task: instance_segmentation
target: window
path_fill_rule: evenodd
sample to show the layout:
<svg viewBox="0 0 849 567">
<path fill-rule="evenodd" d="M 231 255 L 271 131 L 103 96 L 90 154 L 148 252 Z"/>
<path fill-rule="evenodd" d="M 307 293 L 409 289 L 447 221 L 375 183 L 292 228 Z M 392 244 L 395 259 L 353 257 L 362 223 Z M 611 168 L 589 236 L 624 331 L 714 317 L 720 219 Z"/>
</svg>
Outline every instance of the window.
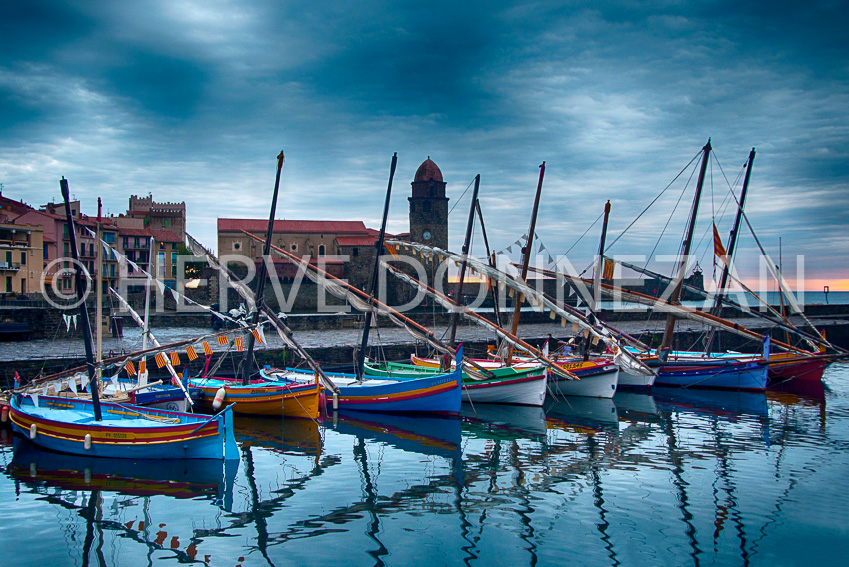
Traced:
<svg viewBox="0 0 849 567">
<path fill-rule="evenodd" d="M 140 247 L 140 243 L 139 238 L 137 235 L 135 238 L 134 236 L 134 246 L 135 248 L 139 248 Z"/>
<path fill-rule="evenodd" d="M 6 291 L 8 292 L 12 292 L 13 290 L 12 286 L 13 286 L 12 282 L 12 278 L 11 276 L 7 276 L 6 281 Z"/>
<path fill-rule="evenodd" d="M 297 251 L 298 247 L 296 243 L 292 243 L 290 248 L 292 249 L 290 250 L 294 252 Z"/>
<path fill-rule="evenodd" d="M 66 257 L 68 257 L 69 253 L 69 243 L 65 242 L 67 243 L 64 243 L 64 252 L 63 256 Z"/>
<path fill-rule="evenodd" d="M 5 255 L 5 260 L 8 265 L 11 265 L 12 261 L 12 253 L 11 251 L 7 251 Z"/>
<path fill-rule="evenodd" d="M 423 203 L 423 209 L 425 213 L 430 212 L 431 208 L 431 203 L 428 201 L 427 201 Z"/>
<path fill-rule="evenodd" d="M 159 278 L 165 278 L 165 256 L 164 252 L 159 252 L 157 256 L 157 273 Z"/>
<path fill-rule="evenodd" d="M 232 247 L 234 251 L 238 251 L 241 250 L 241 242 L 235 241 L 234 241 L 232 245 Z"/>
<path fill-rule="evenodd" d="M 90 253 L 89 256 L 93 257 L 95 256 L 94 249 L 94 243 L 90 243 L 89 245 L 89 249 Z"/>
<path fill-rule="evenodd" d="M 176 250 L 177 248 L 177 243 L 173 243 L 172 242 L 171 247 L 172 250 Z"/>
<path fill-rule="evenodd" d="M 326 248 L 324 244 L 320 244 L 318 248 L 318 254 L 319 256 L 323 256 L 326 255 Z"/>
<path fill-rule="evenodd" d="M 26 252 L 21 252 L 21 265 L 24 266 L 26 265 Z"/>
<path fill-rule="evenodd" d="M 358 256 L 359 252 L 359 251 L 358 247 L 354 247 L 352 250 L 352 256 Z"/>
<path fill-rule="evenodd" d="M 123 236 L 122 239 L 122 245 L 125 250 L 129 247 L 129 237 L 125 236 Z"/>
<path fill-rule="evenodd" d="M 165 248 L 165 244 L 164 242 L 160 242 L 159 244 L 159 248 L 160 250 L 164 250 Z"/>
<path fill-rule="evenodd" d="M 113 278 L 115 277 L 115 264 L 110 264 L 110 277 Z"/>
<path fill-rule="evenodd" d="M 168 219 L 165 219 L 164 222 L 164 228 L 168 228 Z"/>
<path fill-rule="evenodd" d="M 21 280 L 21 294 L 25 294 L 27 293 L 26 288 L 26 280 L 27 279 L 23 278 Z"/>
<path fill-rule="evenodd" d="M 177 273 L 177 253 L 172 251 L 171 256 L 171 275 L 172 277 L 176 277 Z"/>
<path fill-rule="evenodd" d="M 111 232 L 105 232 L 103 235 L 103 240 L 108 243 L 114 243 L 116 239 L 116 237 L 115 233 Z"/>
<path fill-rule="evenodd" d="M 68 226 L 69 225 L 65 224 L 63 226 L 63 238 L 67 239 L 68 237 Z"/>
<path fill-rule="evenodd" d="M 47 243 L 43 243 L 43 260 L 48 260 L 48 245 Z"/>
</svg>

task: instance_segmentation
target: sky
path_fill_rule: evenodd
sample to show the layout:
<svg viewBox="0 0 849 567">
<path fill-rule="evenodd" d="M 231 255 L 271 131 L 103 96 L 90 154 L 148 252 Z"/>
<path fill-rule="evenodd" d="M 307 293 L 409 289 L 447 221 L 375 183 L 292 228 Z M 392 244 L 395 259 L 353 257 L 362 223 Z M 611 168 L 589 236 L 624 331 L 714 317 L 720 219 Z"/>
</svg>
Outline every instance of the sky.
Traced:
<svg viewBox="0 0 849 567">
<path fill-rule="evenodd" d="M 28 1 L 0 5 L 0 182 L 5 196 L 38 205 L 61 199 L 58 180 L 65 175 L 84 212 L 95 214 L 98 195 L 109 213 L 125 212 L 130 194 L 152 194 L 156 201 L 186 201 L 189 233 L 214 248 L 217 218 L 267 218 L 279 151 L 286 153 L 277 218 L 355 220 L 379 228 L 392 153 L 398 153 L 388 231 L 407 232 L 409 185 L 419 164 L 429 156 L 438 164 L 448 185 L 450 249 L 460 250 L 467 218 L 473 177 L 481 174 L 480 200 L 491 245 L 501 251 L 527 232 L 541 162 L 547 162 L 537 232 L 547 257 L 564 255 L 580 272 L 597 252 L 604 202 L 611 200 L 608 254 L 650 258 L 649 266 L 669 274 L 674 263 L 656 257 L 678 252 L 693 197 L 695 157 L 710 137 L 713 150 L 699 211 L 694 254 L 708 277 L 712 274 L 711 220 L 726 239 L 735 213 L 728 199 L 730 186 L 739 196 L 742 168 L 752 147 L 757 148 L 745 211 L 766 251 L 778 262 L 780 239 L 784 272 L 790 281 L 811 290 L 849 290 L 849 158 L 849 11 L 842 2 L 689 2 L 426 2 L 144 1 Z M 738 271 L 744 280 L 757 287 L 760 271 L 755 240 L 746 229 L 738 244 Z M 479 229 L 471 252 L 484 254 Z"/>
</svg>

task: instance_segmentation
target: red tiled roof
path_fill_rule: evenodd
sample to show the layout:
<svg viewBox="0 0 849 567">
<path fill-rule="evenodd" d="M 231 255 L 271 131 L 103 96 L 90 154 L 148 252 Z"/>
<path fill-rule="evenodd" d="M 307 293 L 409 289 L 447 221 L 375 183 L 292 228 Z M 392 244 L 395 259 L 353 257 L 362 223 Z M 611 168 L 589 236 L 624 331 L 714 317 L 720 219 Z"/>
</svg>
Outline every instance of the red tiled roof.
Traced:
<svg viewBox="0 0 849 567">
<path fill-rule="evenodd" d="M 376 239 L 371 236 L 364 236 L 362 237 L 337 237 L 336 240 L 339 246 L 374 246 Z"/>
<path fill-rule="evenodd" d="M 172 231 L 165 229 L 161 230 L 155 230 L 151 231 L 155 239 L 160 242 L 176 242 L 180 243 L 183 242 L 183 238 L 182 238 Z"/>
<path fill-rule="evenodd" d="M 368 234 L 367 229 L 362 221 L 338 221 L 316 220 L 274 220 L 274 233 L 324 233 L 353 235 L 354 234 Z M 237 232 L 244 230 L 251 232 L 260 232 L 264 233 L 267 229 L 268 224 L 267 220 L 257 219 L 238 219 L 218 218 L 218 232 Z"/>
<path fill-rule="evenodd" d="M 54 243 L 56 243 L 56 240 L 50 236 L 49 237 L 46 233 L 44 236 L 43 234 L 43 242 Z"/>
<path fill-rule="evenodd" d="M 379 232 L 381 232 L 377 229 L 367 228 L 368 233 L 375 238 L 379 237 Z M 385 233 L 385 238 L 395 238 L 399 235 L 394 235 L 390 233 L 386 232 L 388 233 Z"/>
<path fill-rule="evenodd" d="M 153 236 L 150 230 L 146 229 L 132 228 L 119 228 L 118 231 L 120 236 L 144 236 L 148 237 Z"/>
</svg>

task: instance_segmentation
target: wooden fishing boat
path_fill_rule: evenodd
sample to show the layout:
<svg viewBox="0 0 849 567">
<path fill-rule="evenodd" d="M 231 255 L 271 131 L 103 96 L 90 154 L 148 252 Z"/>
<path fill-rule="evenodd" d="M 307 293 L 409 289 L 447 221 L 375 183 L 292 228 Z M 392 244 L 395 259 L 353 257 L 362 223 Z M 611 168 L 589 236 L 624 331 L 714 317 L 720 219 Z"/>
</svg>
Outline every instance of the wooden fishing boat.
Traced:
<svg viewBox="0 0 849 567">
<path fill-rule="evenodd" d="M 78 269 L 75 274 L 75 287 L 79 301 L 79 311 L 86 354 L 91 399 L 49 396 L 32 393 L 28 395 L 16 394 L 10 399 L 10 415 L 13 431 L 28 437 L 36 445 L 45 449 L 72 454 L 119 458 L 150 459 L 239 459 L 238 451 L 233 433 L 232 408 L 228 407 L 211 417 L 109 402 L 101 402 L 89 320 L 84 297 L 83 273 Z M 60 182 L 65 208 L 72 256 L 75 261 L 79 260 L 67 180 L 63 178 Z"/>
<path fill-rule="evenodd" d="M 99 421 L 94 418 L 93 401 L 68 397 L 38 396 L 36 404 L 33 396 L 15 395 L 10 401 L 10 418 L 13 430 L 41 448 L 70 454 L 117 458 L 150 459 L 238 459 L 238 451 L 233 433 L 232 408 L 228 407 L 213 416 L 199 415 L 101 401 L 102 417 Z"/>
<path fill-rule="evenodd" d="M 462 401 L 476 403 L 496 403 L 541 406 L 545 400 L 547 380 L 545 367 L 534 365 L 526 368 L 506 367 L 491 369 L 492 377 L 474 377 L 464 371 L 462 375 Z M 365 366 L 365 372 L 368 376 L 401 379 L 416 378 L 440 373 L 439 366 L 418 366 L 414 364 L 406 364 L 389 362 L 382 364 L 367 362 Z"/>
<path fill-rule="evenodd" d="M 316 380 L 311 383 L 272 381 L 261 379 L 252 379 L 246 386 L 240 379 L 219 377 L 191 378 L 188 382 L 191 387 L 199 389 L 202 393 L 200 404 L 204 409 L 213 411 L 223 403 L 232 403 L 234 413 L 242 415 L 295 417 L 317 419 L 319 415 L 319 400 L 322 389 Z"/>
<path fill-rule="evenodd" d="M 459 413 L 461 402 L 461 370 L 455 370 L 448 373 L 442 373 L 410 379 L 358 378 L 355 374 L 335 373 L 327 373 L 338 388 L 338 394 L 333 398 L 328 397 L 326 403 L 336 403 L 340 410 L 350 410 L 388 412 L 428 412 L 452 414 Z M 310 381 L 312 376 L 310 371 L 289 368 L 285 369 L 263 369 L 260 374 L 267 379 L 275 381 L 292 381 L 304 383 Z M 457 351 L 457 361 L 462 360 L 462 346 Z"/>
</svg>

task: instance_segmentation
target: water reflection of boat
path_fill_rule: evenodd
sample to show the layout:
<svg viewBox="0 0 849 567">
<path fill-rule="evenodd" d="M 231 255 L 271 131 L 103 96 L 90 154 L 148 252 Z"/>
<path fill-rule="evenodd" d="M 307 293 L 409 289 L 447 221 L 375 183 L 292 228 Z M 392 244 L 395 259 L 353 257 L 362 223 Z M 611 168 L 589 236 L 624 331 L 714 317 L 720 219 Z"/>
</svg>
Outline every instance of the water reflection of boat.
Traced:
<svg viewBox="0 0 849 567">
<path fill-rule="evenodd" d="M 788 380 L 768 387 L 768 398 L 771 392 L 783 392 L 802 397 L 824 402 L 825 398 L 825 384 L 820 380 Z"/>
<path fill-rule="evenodd" d="M 544 407 L 548 429 L 563 429 L 583 431 L 589 430 L 596 431 L 613 429 L 618 430 L 618 417 L 614 401 L 609 398 L 596 398 L 569 396 L 562 396 L 555 399 L 548 399 Z"/>
<path fill-rule="evenodd" d="M 658 408 L 652 395 L 648 393 L 641 393 L 617 391 L 613 400 L 616 407 L 618 417 L 620 421 L 647 422 L 658 423 Z"/>
<path fill-rule="evenodd" d="M 220 505 L 227 500 L 232 500 L 233 481 L 238 467 L 238 460 L 216 461 L 187 459 L 150 461 L 134 459 L 120 459 L 77 456 L 51 452 L 40 449 L 24 438 L 14 437 L 14 457 L 6 470 L 9 475 L 20 481 L 64 489 L 89 491 L 98 490 L 137 496 L 161 495 L 180 498 L 210 497 Z"/>
<path fill-rule="evenodd" d="M 505 404 L 463 404 L 460 415 L 463 422 L 463 430 L 468 435 L 475 435 L 483 430 L 484 436 L 489 437 L 495 436 L 524 437 L 536 435 L 544 435 L 546 431 L 545 411 L 540 406 L 524 406 Z"/>
<path fill-rule="evenodd" d="M 251 444 L 279 452 L 294 454 L 311 455 L 320 456 L 322 446 L 322 438 L 318 422 L 310 419 L 275 419 L 251 417 L 241 417 L 236 421 L 235 432 L 236 436 L 242 444 Z"/>
<path fill-rule="evenodd" d="M 753 415 L 767 417 L 768 408 L 766 395 L 762 392 L 676 388 L 671 388 L 655 386 L 652 390 L 652 395 L 657 403 L 663 406 L 671 406 L 675 409 L 731 418 L 741 415 Z"/>
<path fill-rule="evenodd" d="M 440 417 L 419 415 L 415 416 L 396 414 L 384 414 L 346 410 L 337 414 L 332 423 L 332 428 L 339 433 L 373 440 L 393 446 L 404 451 L 440 456 L 453 459 L 460 457 L 461 434 L 460 419 L 450 416 Z"/>
</svg>

